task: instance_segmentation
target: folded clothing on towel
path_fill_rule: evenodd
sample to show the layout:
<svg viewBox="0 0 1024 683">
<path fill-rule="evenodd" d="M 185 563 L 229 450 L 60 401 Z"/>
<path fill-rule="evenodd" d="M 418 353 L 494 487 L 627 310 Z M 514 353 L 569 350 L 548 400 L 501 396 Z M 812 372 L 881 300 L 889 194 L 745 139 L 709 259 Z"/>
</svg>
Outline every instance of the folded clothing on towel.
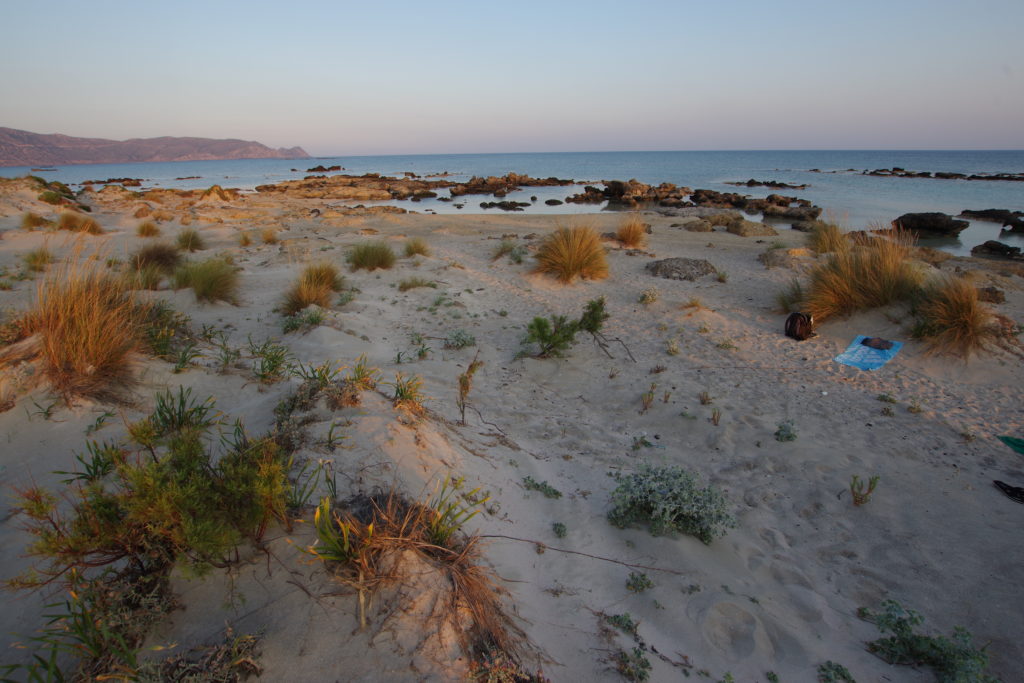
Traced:
<svg viewBox="0 0 1024 683">
<path fill-rule="evenodd" d="M 835 358 L 837 362 L 855 367 L 862 370 L 872 371 L 882 367 L 895 356 L 903 344 L 897 341 L 888 342 L 892 345 L 888 348 L 877 348 L 863 344 L 864 340 L 868 339 L 868 335 L 858 335 L 844 352 Z"/>
</svg>

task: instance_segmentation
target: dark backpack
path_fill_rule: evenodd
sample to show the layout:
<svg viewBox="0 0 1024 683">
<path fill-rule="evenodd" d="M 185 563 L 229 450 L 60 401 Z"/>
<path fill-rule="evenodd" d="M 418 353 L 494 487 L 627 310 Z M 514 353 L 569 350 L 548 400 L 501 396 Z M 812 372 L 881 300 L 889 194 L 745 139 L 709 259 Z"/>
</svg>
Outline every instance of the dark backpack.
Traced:
<svg viewBox="0 0 1024 683">
<path fill-rule="evenodd" d="M 794 312 L 789 315 L 785 323 L 785 334 L 789 337 L 801 341 L 808 339 L 816 335 L 813 329 L 813 318 L 810 314 L 799 312 Z"/>
</svg>

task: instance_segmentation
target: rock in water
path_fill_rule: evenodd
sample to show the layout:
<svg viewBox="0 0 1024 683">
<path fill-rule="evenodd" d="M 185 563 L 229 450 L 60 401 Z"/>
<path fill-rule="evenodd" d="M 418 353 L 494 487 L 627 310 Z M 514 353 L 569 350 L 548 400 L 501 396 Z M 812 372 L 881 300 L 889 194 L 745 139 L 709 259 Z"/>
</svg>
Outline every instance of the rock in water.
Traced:
<svg viewBox="0 0 1024 683">
<path fill-rule="evenodd" d="M 934 234 L 956 236 L 970 225 L 967 221 L 957 220 L 946 214 L 938 212 L 927 212 L 923 213 L 908 213 L 901 216 L 893 222 L 894 226 L 900 226 L 905 229 L 914 232 L 925 232 Z"/>
</svg>

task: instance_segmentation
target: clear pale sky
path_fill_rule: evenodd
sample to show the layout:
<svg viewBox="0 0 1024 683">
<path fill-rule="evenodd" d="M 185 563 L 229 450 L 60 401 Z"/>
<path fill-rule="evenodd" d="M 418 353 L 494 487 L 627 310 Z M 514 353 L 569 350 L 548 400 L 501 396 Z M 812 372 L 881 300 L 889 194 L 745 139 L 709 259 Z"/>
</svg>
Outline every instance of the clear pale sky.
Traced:
<svg viewBox="0 0 1024 683">
<path fill-rule="evenodd" d="M 255 2 L 45 2 L 0 0 L 0 126 L 50 133 L 119 139 L 173 135 L 257 140 L 274 147 L 300 145 L 313 155 L 632 150 L 760 149 L 1024 149 L 1024 0 L 751 1 L 741 0 L 487 2 Z"/>
</svg>

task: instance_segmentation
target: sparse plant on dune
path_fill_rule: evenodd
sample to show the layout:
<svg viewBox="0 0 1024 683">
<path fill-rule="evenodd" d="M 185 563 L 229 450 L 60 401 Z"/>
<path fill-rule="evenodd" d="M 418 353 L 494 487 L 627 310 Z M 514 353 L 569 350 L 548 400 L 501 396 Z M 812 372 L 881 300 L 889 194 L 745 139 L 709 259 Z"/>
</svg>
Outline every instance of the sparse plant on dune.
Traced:
<svg viewBox="0 0 1024 683">
<path fill-rule="evenodd" d="M 532 344 L 536 344 L 539 350 L 532 357 L 539 358 L 560 357 L 575 341 L 575 335 L 579 327 L 578 321 L 570 321 L 565 315 L 553 315 L 550 320 L 540 317 L 535 317 L 527 327 L 527 333 L 521 342 L 524 346 Z"/>
<path fill-rule="evenodd" d="M 241 231 L 238 236 L 238 243 L 240 247 L 247 247 L 251 245 L 252 239 L 249 231 Z"/>
<path fill-rule="evenodd" d="M 336 266 L 328 262 L 320 262 L 306 266 L 299 278 L 285 294 L 282 306 L 282 312 L 287 316 L 291 316 L 313 304 L 323 308 L 328 308 L 333 293 L 341 291 L 344 286 L 344 279 L 340 274 Z"/>
<path fill-rule="evenodd" d="M 963 278 L 945 277 L 925 287 L 914 309 L 918 321 L 913 328 L 913 335 L 927 343 L 928 353 L 957 355 L 966 359 L 972 354 L 985 348 L 986 344 L 994 338 L 995 332 L 991 326 L 992 312 L 979 300 L 977 289 Z"/>
<path fill-rule="evenodd" d="M 178 267 L 174 274 L 174 283 L 175 289 L 192 287 L 197 301 L 213 303 L 219 301 L 227 302 L 232 304 L 236 302 L 239 285 L 238 269 L 222 258 L 216 257 L 205 260 L 187 263 Z"/>
<path fill-rule="evenodd" d="M 456 402 L 460 412 L 460 423 L 465 426 L 465 411 L 468 404 L 468 396 L 472 388 L 472 381 L 475 374 L 483 364 L 483 361 L 478 360 L 479 351 L 464 372 L 458 375 L 458 394 Z"/>
<path fill-rule="evenodd" d="M 638 299 L 638 303 L 645 305 L 649 305 L 655 303 L 660 297 L 660 290 L 656 287 L 649 287 L 651 288 L 644 289 Z"/>
<path fill-rule="evenodd" d="M 70 211 L 66 211 L 60 214 L 57 223 L 57 229 L 94 235 L 104 234 L 103 229 L 96 220 L 77 212 Z"/>
<path fill-rule="evenodd" d="M 861 506 L 867 503 L 875 489 L 880 477 L 877 475 L 870 477 L 866 487 L 863 481 L 861 481 L 858 475 L 852 475 L 850 486 L 850 490 L 854 506 Z"/>
<path fill-rule="evenodd" d="M 367 356 L 363 354 L 358 357 L 349 374 L 347 380 L 351 382 L 360 390 L 371 390 L 376 388 L 380 371 L 378 368 L 369 366 Z"/>
<path fill-rule="evenodd" d="M 410 238 L 405 242 L 404 249 L 405 258 L 410 258 L 417 255 L 426 256 L 430 256 L 430 249 L 424 240 L 420 238 Z"/>
<path fill-rule="evenodd" d="M 394 252 L 386 242 L 368 242 L 354 246 L 347 256 L 347 260 L 352 271 L 363 269 L 367 270 L 384 269 L 389 269 L 394 265 L 396 258 Z"/>
<path fill-rule="evenodd" d="M 70 401 L 79 396 L 102 400 L 123 399 L 125 391 L 134 385 L 133 356 L 141 348 L 144 308 L 136 304 L 122 278 L 111 275 L 95 257 L 78 262 L 73 258 L 37 286 L 35 305 L 23 316 L 21 324 L 26 335 L 38 334 L 39 338 L 38 350 L 31 354 L 42 361 L 42 374 L 55 392 Z"/>
<path fill-rule="evenodd" d="M 161 231 L 153 221 L 144 221 L 137 226 L 136 233 L 139 237 L 149 238 L 147 237 L 156 237 L 160 235 Z"/>
<path fill-rule="evenodd" d="M 32 272 L 43 272 L 55 259 L 53 253 L 45 246 L 40 246 L 25 253 L 20 257 L 26 268 Z"/>
<path fill-rule="evenodd" d="M 629 248 L 642 248 L 646 243 L 647 238 L 646 233 L 647 227 L 638 214 L 630 214 L 617 229 L 616 238 L 625 246 Z"/>
<path fill-rule="evenodd" d="M 180 265 L 182 257 L 177 247 L 169 242 L 155 242 L 141 247 L 128 259 L 133 270 L 140 271 L 148 267 L 154 268 L 166 275 L 170 275 Z"/>
<path fill-rule="evenodd" d="M 537 271 L 552 275 L 561 282 L 568 283 L 577 278 L 595 280 L 602 279 L 608 276 L 608 263 L 599 235 L 589 226 L 559 227 L 541 243 L 536 254 Z"/>
<path fill-rule="evenodd" d="M 32 231 L 38 228 L 45 227 L 49 227 L 53 226 L 53 222 L 40 216 L 37 214 L 30 212 L 26 212 L 23 216 L 20 223 L 21 230 Z"/>
<path fill-rule="evenodd" d="M 261 232 L 261 240 L 264 244 L 271 245 L 275 245 L 279 243 L 279 240 L 276 229 L 268 227 L 263 229 Z"/>
<path fill-rule="evenodd" d="M 808 237 L 808 247 L 819 254 L 832 253 L 841 253 L 850 250 L 851 243 L 839 225 L 833 222 L 816 222 Z"/>
<path fill-rule="evenodd" d="M 805 296 L 805 292 L 802 284 L 799 279 L 793 279 L 788 287 L 776 295 L 776 302 L 780 311 L 784 313 L 788 313 L 798 311 L 801 309 Z"/>
<path fill-rule="evenodd" d="M 433 281 L 420 277 L 412 277 L 401 280 L 398 285 L 399 292 L 405 292 L 411 289 L 418 288 L 437 288 L 437 284 Z"/>
<path fill-rule="evenodd" d="M 422 387 L 424 381 L 418 376 L 406 377 L 401 373 L 396 373 L 395 380 L 391 385 L 394 389 L 393 404 L 396 408 L 406 411 L 414 415 L 421 415 L 424 411 L 423 401 L 425 398 Z"/>
<path fill-rule="evenodd" d="M 178 248 L 183 251 L 193 252 L 206 249 L 206 244 L 198 230 L 191 228 L 185 228 L 178 233 L 176 240 Z"/>
</svg>

